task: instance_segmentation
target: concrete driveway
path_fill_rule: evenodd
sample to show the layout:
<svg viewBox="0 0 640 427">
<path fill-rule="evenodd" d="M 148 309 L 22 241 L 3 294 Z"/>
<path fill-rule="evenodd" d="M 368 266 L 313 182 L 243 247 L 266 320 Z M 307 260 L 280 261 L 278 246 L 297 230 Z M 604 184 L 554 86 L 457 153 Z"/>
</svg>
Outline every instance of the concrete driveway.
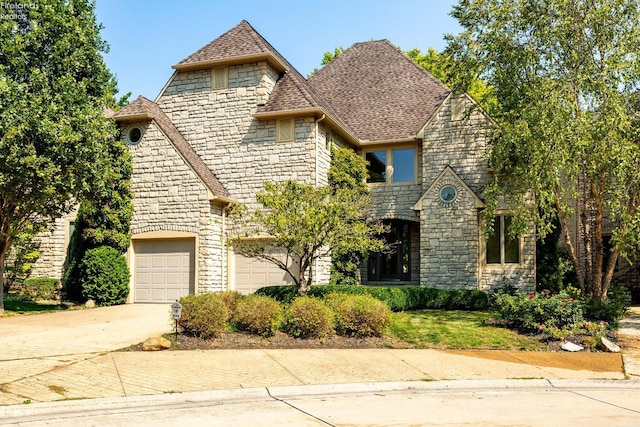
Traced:
<svg viewBox="0 0 640 427">
<path fill-rule="evenodd" d="M 116 306 L 81 310 L 74 310 L 28 316 L 0 317 L 0 361 L 21 360 L 75 354 L 108 352 L 136 344 L 151 336 L 157 336 L 172 330 L 173 326 L 170 316 L 170 304 L 128 304 Z"/>
</svg>

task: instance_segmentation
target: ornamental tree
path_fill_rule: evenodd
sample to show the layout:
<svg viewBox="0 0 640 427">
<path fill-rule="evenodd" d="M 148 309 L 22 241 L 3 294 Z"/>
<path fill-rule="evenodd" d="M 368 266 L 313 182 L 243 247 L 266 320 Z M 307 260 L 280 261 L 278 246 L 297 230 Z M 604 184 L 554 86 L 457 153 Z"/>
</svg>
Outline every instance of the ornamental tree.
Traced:
<svg viewBox="0 0 640 427">
<path fill-rule="evenodd" d="M 463 87 L 474 78 L 480 77 L 493 87 L 500 109 L 493 113 L 497 123 L 490 161 L 494 169 L 493 181 L 486 191 L 490 214 L 502 194 L 515 217 L 513 233 L 523 231 L 528 221 L 536 223 L 539 234 L 544 235 L 551 229 L 554 217 L 558 215 L 563 237 L 577 276 L 577 286 L 595 301 L 605 299 L 619 255 L 632 259 L 640 247 L 640 119 L 638 113 L 638 89 L 640 85 L 640 6 L 636 0 L 460 0 L 452 12 L 464 30 L 457 36 L 449 36 L 447 52 L 457 60 L 459 84 Z M 605 244 L 610 229 L 611 239 L 610 251 Z"/>
<path fill-rule="evenodd" d="M 100 179 L 108 163 L 105 144 L 114 139 L 115 126 L 105 119 L 103 108 L 111 75 L 105 65 L 101 53 L 108 49 L 99 33 L 100 27 L 96 22 L 93 3 L 86 0 L 61 1 L 49 0 L 33 0 L 13 19 L 0 20 L 0 278 L 3 274 L 6 255 L 17 236 L 26 231 L 42 231 L 55 219 L 70 211 L 75 202 L 88 192 L 95 181 Z M 4 311 L 2 294 L 0 292 L 0 314 Z"/>
<path fill-rule="evenodd" d="M 386 246 L 380 236 L 384 229 L 382 223 L 367 218 L 366 214 L 370 201 L 360 186 L 340 185 L 352 181 L 347 172 L 335 171 L 335 161 L 329 173 L 335 186 L 316 187 L 309 183 L 303 183 L 290 180 L 280 183 L 266 182 L 263 191 L 255 195 L 262 208 L 251 211 L 244 205 L 235 206 L 236 227 L 228 241 L 236 253 L 270 262 L 289 274 L 298 288 L 298 295 L 305 296 L 313 282 L 314 262 L 321 258 L 330 257 L 333 252 L 344 254 L 350 251 L 361 252 L 381 250 Z M 284 249 L 285 256 L 280 255 Z"/>
</svg>

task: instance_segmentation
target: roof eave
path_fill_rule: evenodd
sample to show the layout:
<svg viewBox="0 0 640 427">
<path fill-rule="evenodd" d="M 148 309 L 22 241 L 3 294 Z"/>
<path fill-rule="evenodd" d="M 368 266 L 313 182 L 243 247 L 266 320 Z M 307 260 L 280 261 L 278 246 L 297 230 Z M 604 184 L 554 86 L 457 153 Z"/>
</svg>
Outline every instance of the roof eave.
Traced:
<svg viewBox="0 0 640 427">
<path fill-rule="evenodd" d="M 137 113 L 139 114 L 124 115 L 120 116 L 117 115 L 111 118 L 119 122 L 132 121 L 144 121 L 153 120 L 154 116 L 148 113 Z"/>
<path fill-rule="evenodd" d="M 218 66 L 228 65 L 253 62 L 267 61 L 279 71 L 282 72 L 286 71 L 288 68 L 284 62 L 271 53 L 265 51 L 264 53 L 250 54 L 210 60 L 191 62 L 183 64 L 179 63 L 171 67 L 178 71 L 190 71 L 210 68 Z"/>
</svg>

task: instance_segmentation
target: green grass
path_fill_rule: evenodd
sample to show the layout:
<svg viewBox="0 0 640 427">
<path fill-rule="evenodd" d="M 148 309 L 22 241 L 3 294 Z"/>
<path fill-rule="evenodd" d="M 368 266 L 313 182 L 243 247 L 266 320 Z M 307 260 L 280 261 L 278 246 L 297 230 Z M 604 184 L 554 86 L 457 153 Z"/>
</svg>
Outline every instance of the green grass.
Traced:
<svg viewBox="0 0 640 427">
<path fill-rule="evenodd" d="M 58 311 L 62 309 L 59 304 L 36 303 L 25 299 L 13 294 L 4 294 L 4 300 L 5 316 L 24 314 L 34 314 L 52 312 Z"/>
<path fill-rule="evenodd" d="M 540 350 L 545 349 L 544 345 L 530 337 L 524 336 L 505 328 L 485 324 L 486 320 L 495 316 L 490 312 L 466 311 L 422 310 L 416 311 L 394 313 L 388 330 L 391 335 L 418 348 L 484 349 L 507 349 Z"/>
</svg>

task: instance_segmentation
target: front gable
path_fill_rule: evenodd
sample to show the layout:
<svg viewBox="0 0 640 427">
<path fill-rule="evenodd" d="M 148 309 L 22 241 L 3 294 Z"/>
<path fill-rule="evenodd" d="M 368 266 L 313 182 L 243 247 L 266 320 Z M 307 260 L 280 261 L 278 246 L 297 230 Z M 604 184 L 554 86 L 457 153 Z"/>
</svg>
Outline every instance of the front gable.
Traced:
<svg viewBox="0 0 640 427">
<path fill-rule="evenodd" d="M 462 200 L 468 200 L 467 203 L 477 209 L 484 208 L 484 203 L 478 196 L 460 177 L 450 166 L 446 166 L 445 168 L 432 183 L 413 206 L 414 211 L 421 211 L 437 205 L 443 207 L 454 206 Z M 449 189 L 452 189 L 455 194 L 452 193 Z"/>
</svg>

